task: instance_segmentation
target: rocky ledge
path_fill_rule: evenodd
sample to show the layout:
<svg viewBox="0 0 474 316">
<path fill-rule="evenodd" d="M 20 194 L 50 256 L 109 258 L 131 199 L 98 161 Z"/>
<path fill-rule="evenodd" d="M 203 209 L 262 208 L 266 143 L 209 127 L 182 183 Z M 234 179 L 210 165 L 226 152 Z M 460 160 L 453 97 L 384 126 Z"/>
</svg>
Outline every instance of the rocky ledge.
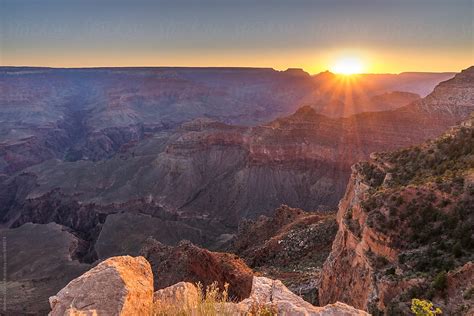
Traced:
<svg viewBox="0 0 474 316">
<path fill-rule="evenodd" d="M 168 315 L 171 310 L 177 311 L 187 305 L 190 315 L 202 315 L 200 307 L 203 295 L 198 287 L 191 283 L 181 282 L 153 293 L 153 276 L 150 265 L 144 257 L 138 257 L 122 256 L 109 258 L 71 282 L 56 295 L 50 298 L 51 311 L 50 316 L 63 315 Z M 273 280 L 263 277 L 253 277 L 252 289 L 249 297 L 239 302 L 215 301 L 211 307 L 207 301 L 206 309 L 212 308 L 217 314 L 248 315 L 253 313 L 256 308 L 269 311 L 274 315 L 318 315 L 322 316 L 341 315 L 369 315 L 365 312 L 339 302 L 321 307 L 315 307 L 290 291 L 278 280 Z"/>
</svg>

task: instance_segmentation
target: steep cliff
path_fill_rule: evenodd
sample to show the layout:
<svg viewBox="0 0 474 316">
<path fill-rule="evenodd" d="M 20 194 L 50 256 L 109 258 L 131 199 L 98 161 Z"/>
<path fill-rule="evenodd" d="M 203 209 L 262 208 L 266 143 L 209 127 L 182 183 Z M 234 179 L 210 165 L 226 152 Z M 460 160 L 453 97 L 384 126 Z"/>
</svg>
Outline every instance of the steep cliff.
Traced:
<svg viewBox="0 0 474 316">
<path fill-rule="evenodd" d="M 472 284 L 474 240 L 472 234 L 474 223 L 474 119 L 472 118 L 453 128 L 439 138 L 421 145 L 393 152 L 373 154 L 371 161 L 355 164 L 344 198 L 340 202 L 337 217 L 339 228 L 330 254 L 324 265 L 319 293 L 320 304 L 325 304 L 339 300 L 376 314 L 382 311 L 392 316 L 407 312 L 410 299 L 414 297 L 431 299 L 449 315 L 467 315 L 473 312 Z"/>
</svg>

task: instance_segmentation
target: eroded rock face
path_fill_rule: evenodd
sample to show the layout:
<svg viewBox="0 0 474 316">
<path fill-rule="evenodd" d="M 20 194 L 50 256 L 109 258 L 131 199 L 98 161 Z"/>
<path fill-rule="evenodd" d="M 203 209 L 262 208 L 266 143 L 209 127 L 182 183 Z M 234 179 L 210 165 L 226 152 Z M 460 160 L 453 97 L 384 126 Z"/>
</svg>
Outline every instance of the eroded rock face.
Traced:
<svg viewBox="0 0 474 316">
<path fill-rule="evenodd" d="M 261 216 L 256 220 L 243 221 L 236 236 L 232 241 L 231 250 L 245 260 L 251 267 L 268 266 L 287 266 L 295 263 L 299 261 L 304 261 L 308 258 L 314 259 L 313 255 L 317 253 L 322 253 L 322 257 L 328 254 L 336 232 L 335 214 L 330 212 L 306 212 L 300 209 L 293 208 L 283 205 L 277 209 L 272 217 Z"/>
<path fill-rule="evenodd" d="M 345 196 L 340 203 L 338 215 L 339 230 L 333 243 L 332 250 L 324 265 L 319 291 L 319 301 L 323 304 L 334 302 L 340 300 L 361 309 L 367 309 L 368 302 L 374 288 L 372 281 L 373 275 L 373 269 L 364 253 L 367 249 L 367 245 L 361 243 L 351 230 L 346 227 L 344 220 L 345 215 L 350 208 L 352 211 L 352 218 L 354 218 L 354 208 L 360 213 L 360 206 L 354 206 L 361 198 L 360 196 L 367 192 L 369 187 L 360 181 L 357 174 L 353 174 L 349 182 Z"/>
<path fill-rule="evenodd" d="M 149 315 L 152 309 L 153 291 L 153 277 L 150 265 L 143 257 L 137 257 L 123 256 L 121 257 L 113 257 L 104 261 L 81 276 L 73 280 L 63 289 L 49 299 L 52 310 L 50 316 L 93 314 L 102 315 Z"/>
<path fill-rule="evenodd" d="M 455 76 L 451 79 L 443 82 L 436 87 L 432 93 L 418 103 L 428 112 L 448 113 L 456 117 L 466 117 L 474 110 L 474 66 L 471 66 Z"/>
<path fill-rule="evenodd" d="M 472 292 L 472 257 L 474 242 L 472 234 L 474 203 L 473 190 L 474 186 L 472 165 L 474 142 L 473 117 L 458 126 L 452 128 L 435 140 L 413 147 L 393 152 L 373 154 L 371 161 L 355 164 L 344 198 L 340 201 L 337 219 L 339 228 L 329 256 L 324 265 L 319 292 L 320 303 L 325 304 L 340 301 L 374 313 L 408 314 L 411 298 L 430 299 L 447 314 L 464 314 L 472 310 L 473 303 L 471 294 L 460 294 Z"/>
<path fill-rule="evenodd" d="M 229 296 L 236 299 L 242 299 L 249 296 L 252 286 L 253 271 L 240 258 L 233 254 L 216 252 L 212 252 L 194 245 L 187 241 L 182 241 L 175 247 L 162 244 L 150 238 L 146 243 L 141 251 L 141 255 L 147 258 L 151 264 L 154 275 L 155 290 L 165 288 L 179 282 L 184 281 L 195 283 L 200 282 L 205 287 L 217 281 L 219 287 L 223 290 L 225 283 L 229 283 Z"/>
<path fill-rule="evenodd" d="M 304 212 L 303 210 L 281 205 L 271 217 L 262 216 L 255 220 L 247 220 L 240 223 L 238 232 L 228 249 L 243 259 L 250 267 L 264 276 L 281 280 L 292 292 L 297 293 L 313 304 L 317 305 L 317 292 L 319 275 L 323 264 L 331 250 L 331 246 L 337 231 L 337 225 L 334 212 Z"/>
</svg>

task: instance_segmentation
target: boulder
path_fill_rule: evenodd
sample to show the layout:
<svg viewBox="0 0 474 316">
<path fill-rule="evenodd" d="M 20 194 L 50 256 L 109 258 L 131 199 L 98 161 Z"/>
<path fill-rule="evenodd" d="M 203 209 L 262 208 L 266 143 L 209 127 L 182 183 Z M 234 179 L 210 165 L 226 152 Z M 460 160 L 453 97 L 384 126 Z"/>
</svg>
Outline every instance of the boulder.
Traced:
<svg viewBox="0 0 474 316">
<path fill-rule="evenodd" d="M 50 305 L 52 310 L 49 316 L 70 315 L 149 315 L 152 309 L 153 291 L 153 277 L 150 265 L 144 257 L 138 257 L 122 256 L 109 258 L 71 282 L 54 296 L 50 297 Z"/>
<path fill-rule="evenodd" d="M 278 315 L 287 315 L 342 316 L 365 316 L 370 315 L 365 312 L 339 302 L 321 307 L 316 307 L 305 301 L 300 297 L 290 291 L 278 280 L 274 280 L 264 277 L 254 277 L 252 289 L 250 297 L 238 303 L 229 302 L 227 303 L 216 303 L 214 307 L 206 306 L 204 310 L 212 310 L 218 315 L 222 314 L 229 315 L 236 315 L 261 314 L 263 310 L 270 312 L 277 312 Z M 171 314 L 185 311 L 190 314 L 194 314 L 195 311 L 201 311 L 203 306 L 199 307 L 199 300 L 198 289 L 191 283 L 181 282 L 158 291 L 154 295 L 155 311 L 159 311 Z"/>
<path fill-rule="evenodd" d="M 243 305 L 247 311 L 253 309 L 251 308 L 266 306 L 278 312 L 278 315 L 296 315 L 332 316 L 339 315 L 337 316 L 370 315 L 365 312 L 339 302 L 321 307 L 317 307 L 305 301 L 299 296 L 290 291 L 280 280 L 274 280 L 264 277 L 254 277 L 253 282 L 251 296 L 239 303 L 238 310 L 242 310 Z"/>
</svg>

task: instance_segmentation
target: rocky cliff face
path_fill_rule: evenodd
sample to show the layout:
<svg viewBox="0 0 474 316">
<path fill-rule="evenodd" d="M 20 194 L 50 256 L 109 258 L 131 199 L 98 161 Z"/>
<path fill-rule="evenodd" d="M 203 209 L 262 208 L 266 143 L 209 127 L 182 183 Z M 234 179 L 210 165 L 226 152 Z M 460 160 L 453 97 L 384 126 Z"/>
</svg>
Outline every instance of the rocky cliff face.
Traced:
<svg viewBox="0 0 474 316">
<path fill-rule="evenodd" d="M 283 205 L 270 217 L 262 216 L 255 220 L 246 220 L 241 223 L 237 234 L 230 242 L 228 249 L 243 258 L 248 265 L 261 275 L 281 280 L 292 292 L 297 293 L 316 306 L 318 302 L 317 291 L 321 268 L 330 251 L 337 229 L 334 213 L 320 213 L 314 212 L 310 213 Z"/>
<path fill-rule="evenodd" d="M 155 276 L 154 283 L 156 289 L 161 289 L 182 281 L 195 283 L 200 282 L 205 288 L 215 282 L 220 289 L 224 289 L 225 283 L 229 284 L 229 294 L 231 298 L 240 300 L 249 296 L 252 286 L 253 271 L 237 256 L 233 254 L 227 253 L 212 252 L 194 245 L 189 242 L 184 241 L 175 247 L 164 245 L 150 238 L 144 245 L 140 253 L 150 261 Z"/>
<path fill-rule="evenodd" d="M 444 82 L 436 87 L 433 92 L 429 94 L 426 98 L 417 103 L 421 107 L 426 111 L 430 112 L 447 113 L 457 117 L 467 117 L 473 111 L 474 103 L 474 66 L 471 67 L 464 70 L 451 79 Z"/>
<path fill-rule="evenodd" d="M 472 266 L 474 241 L 471 233 L 474 219 L 473 179 L 474 139 L 473 119 L 469 119 L 459 126 L 452 129 L 439 138 L 421 145 L 390 153 L 373 154 L 370 162 L 355 164 L 344 198 L 340 202 L 337 217 L 339 228 L 330 254 L 324 265 L 319 293 L 320 304 L 325 304 L 339 300 L 376 314 L 382 312 L 392 315 L 408 312 L 409 300 L 414 297 L 431 299 L 448 314 L 467 315 L 473 313 L 472 288 Z"/>
</svg>

